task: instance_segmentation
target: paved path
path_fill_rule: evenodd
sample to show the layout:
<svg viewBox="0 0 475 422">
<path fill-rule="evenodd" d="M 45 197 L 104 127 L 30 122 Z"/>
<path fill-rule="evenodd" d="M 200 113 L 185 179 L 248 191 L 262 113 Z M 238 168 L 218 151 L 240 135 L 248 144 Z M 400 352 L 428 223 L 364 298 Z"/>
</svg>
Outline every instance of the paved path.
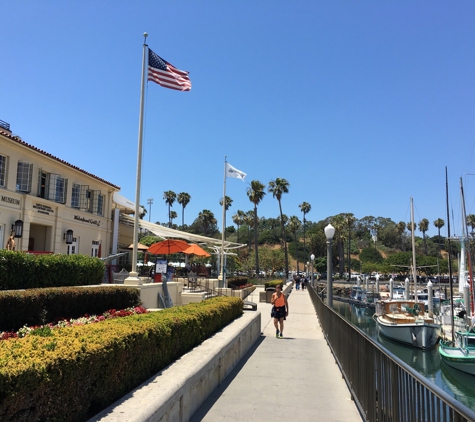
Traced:
<svg viewBox="0 0 475 422">
<path fill-rule="evenodd" d="M 289 305 L 289 316 L 285 322 L 283 339 L 275 339 L 275 329 L 270 315 L 271 305 L 266 303 L 259 303 L 259 288 L 247 299 L 258 304 L 258 309 L 261 313 L 262 337 L 238 365 L 192 417 L 191 422 L 206 421 L 290 421 L 361 422 L 362 419 L 351 397 L 345 382 L 321 331 L 315 311 L 307 291 L 293 289 L 288 299 Z"/>
</svg>

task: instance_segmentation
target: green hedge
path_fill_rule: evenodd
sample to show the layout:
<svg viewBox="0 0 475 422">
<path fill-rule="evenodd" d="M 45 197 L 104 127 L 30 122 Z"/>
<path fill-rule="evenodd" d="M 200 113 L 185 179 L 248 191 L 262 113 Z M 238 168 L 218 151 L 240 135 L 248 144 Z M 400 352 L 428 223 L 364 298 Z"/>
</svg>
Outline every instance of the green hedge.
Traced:
<svg viewBox="0 0 475 422">
<path fill-rule="evenodd" d="M 243 304 L 239 298 L 219 297 L 195 304 L 172 308 L 157 312 L 104 321 L 100 323 L 52 330 L 49 336 L 42 337 L 31 335 L 21 339 L 13 339 L 0 342 L 0 420 L 20 422 L 41 421 L 65 421 L 78 422 L 87 420 L 142 383 L 241 315 Z"/>
<path fill-rule="evenodd" d="M 283 284 L 282 280 L 274 280 L 266 282 L 264 284 L 265 291 L 268 287 L 273 287 L 274 289 L 277 285 L 281 285 L 283 288 Z"/>
<path fill-rule="evenodd" d="M 60 254 L 52 254 L 36 255 L 19 252 L 0 250 L 0 290 L 21 289 L 49 287 L 93 285 L 100 284 L 104 276 L 104 265 L 103 261 L 99 259 L 77 254 L 70 255 Z"/>
<path fill-rule="evenodd" d="M 232 277 L 227 277 L 226 280 L 228 284 L 228 287 L 236 286 L 237 287 L 244 285 L 249 283 L 249 278 L 244 276 L 234 276 Z"/>
<path fill-rule="evenodd" d="M 86 314 L 93 315 L 98 315 L 110 309 L 123 309 L 137 306 L 141 304 L 139 290 L 133 287 L 115 286 L 100 286 L 96 287 L 74 287 L 0 291 L 0 331 L 16 331 L 25 325 L 30 326 L 41 325 L 61 319 L 79 318 Z"/>
</svg>

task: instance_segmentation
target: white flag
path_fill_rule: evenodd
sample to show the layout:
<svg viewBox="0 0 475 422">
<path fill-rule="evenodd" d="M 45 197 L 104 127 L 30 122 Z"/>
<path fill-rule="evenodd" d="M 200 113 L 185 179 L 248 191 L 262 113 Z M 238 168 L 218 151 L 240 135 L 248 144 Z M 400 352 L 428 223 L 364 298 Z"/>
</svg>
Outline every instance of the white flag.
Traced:
<svg viewBox="0 0 475 422">
<path fill-rule="evenodd" d="M 226 177 L 231 177 L 241 179 L 243 182 L 246 175 L 247 174 L 243 172 L 239 170 L 238 170 L 226 162 Z"/>
</svg>

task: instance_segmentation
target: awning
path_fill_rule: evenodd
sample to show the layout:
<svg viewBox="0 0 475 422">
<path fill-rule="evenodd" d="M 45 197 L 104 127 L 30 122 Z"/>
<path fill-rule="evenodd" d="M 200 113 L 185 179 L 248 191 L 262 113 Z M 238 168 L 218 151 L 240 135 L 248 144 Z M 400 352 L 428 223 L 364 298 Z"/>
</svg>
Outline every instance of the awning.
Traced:
<svg viewBox="0 0 475 422">
<path fill-rule="evenodd" d="M 210 245 L 221 247 L 221 239 L 210 238 L 208 237 L 185 232 L 158 225 L 144 220 L 139 220 L 139 227 L 147 230 L 164 239 L 173 238 L 178 238 L 197 243 L 204 243 L 207 245 L 212 246 Z M 237 249 L 248 245 L 226 241 L 224 243 L 224 249 Z M 134 217 L 123 214 L 121 214 L 121 220 L 130 224 L 134 225 Z"/>
</svg>

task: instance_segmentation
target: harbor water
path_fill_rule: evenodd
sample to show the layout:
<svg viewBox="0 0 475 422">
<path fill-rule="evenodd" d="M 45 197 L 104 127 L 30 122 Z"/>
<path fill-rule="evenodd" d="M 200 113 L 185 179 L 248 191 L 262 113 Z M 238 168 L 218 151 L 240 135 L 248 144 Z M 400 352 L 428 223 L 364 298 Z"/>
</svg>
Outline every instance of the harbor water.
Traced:
<svg viewBox="0 0 475 422">
<path fill-rule="evenodd" d="M 343 302 L 333 301 L 333 307 L 337 311 L 346 319 L 387 350 L 417 371 L 422 375 L 469 408 L 475 411 L 475 376 L 470 375 L 450 367 L 441 361 L 438 351 L 438 345 L 434 348 L 428 351 L 424 351 L 394 342 L 378 335 L 376 323 L 373 317 L 374 309 L 362 307 Z"/>
</svg>

